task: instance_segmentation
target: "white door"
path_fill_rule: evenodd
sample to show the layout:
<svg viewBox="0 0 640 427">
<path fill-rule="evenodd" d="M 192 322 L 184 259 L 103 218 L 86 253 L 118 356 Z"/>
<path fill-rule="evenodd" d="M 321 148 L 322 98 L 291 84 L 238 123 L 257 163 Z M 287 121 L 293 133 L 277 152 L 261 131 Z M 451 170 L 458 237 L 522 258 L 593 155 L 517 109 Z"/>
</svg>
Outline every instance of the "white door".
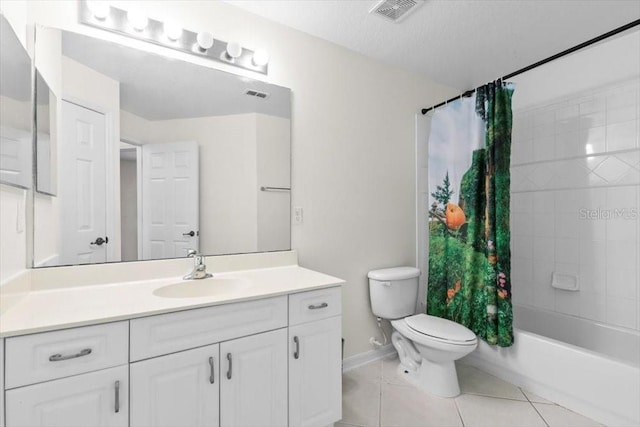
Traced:
<svg viewBox="0 0 640 427">
<path fill-rule="evenodd" d="M 219 345 L 215 344 L 131 364 L 130 370 L 131 382 L 131 427 L 215 427 L 219 425 Z"/>
<path fill-rule="evenodd" d="M 337 316 L 322 320 L 290 327 L 289 332 L 289 425 L 299 427 L 322 427 L 338 421 L 342 418 L 341 411 L 342 404 L 341 351 L 341 317 Z"/>
<path fill-rule="evenodd" d="M 221 343 L 220 348 L 221 365 L 220 424 L 225 427 L 277 427 L 288 426 L 287 404 L 287 329 L 281 329 L 264 333 Z"/>
<path fill-rule="evenodd" d="M 106 209 L 106 120 L 103 114 L 63 100 L 62 105 L 62 136 L 59 146 L 59 193 L 61 208 L 61 264 L 78 264 L 107 262 Z"/>
<path fill-rule="evenodd" d="M 128 427 L 128 366 L 121 366 L 94 372 L 14 389 L 6 391 L 6 427 Z"/>
<path fill-rule="evenodd" d="M 31 183 L 32 169 L 31 165 L 32 151 L 32 146 L 31 133 L 27 131 L 5 126 L 0 126 L 0 182 L 16 185 L 25 188 L 31 188 Z"/>
<path fill-rule="evenodd" d="M 143 145 L 142 150 L 143 154 L 142 169 L 142 259 L 152 259 L 184 257 L 189 249 L 199 250 L 199 170 L 198 147 L 197 142 L 183 142 Z"/>
</svg>

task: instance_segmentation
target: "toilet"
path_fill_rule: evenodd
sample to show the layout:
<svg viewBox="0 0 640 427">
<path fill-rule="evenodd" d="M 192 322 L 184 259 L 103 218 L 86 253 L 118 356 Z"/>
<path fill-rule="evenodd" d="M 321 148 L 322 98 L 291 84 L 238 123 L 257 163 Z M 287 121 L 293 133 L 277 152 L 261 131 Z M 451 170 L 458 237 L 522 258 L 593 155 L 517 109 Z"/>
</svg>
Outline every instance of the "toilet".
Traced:
<svg viewBox="0 0 640 427">
<path fill-rule="evenodd" d="M 425 314 L 415 314 L 420 270 L 413 267 L 397 267 L 372 271 L 368 273 L 372 313 L 379 318 L 390 320 L 393 330 L 391 341 L 398 353 L 400 361 L 398 368 L 399 375 L 418 388 L 440 397 L 454 397 L 460 394 L 455 362 L 473 351 L 477 346 L 477 338 L 473 332 L 464 326 L 449 320 Z"/>
</svg>

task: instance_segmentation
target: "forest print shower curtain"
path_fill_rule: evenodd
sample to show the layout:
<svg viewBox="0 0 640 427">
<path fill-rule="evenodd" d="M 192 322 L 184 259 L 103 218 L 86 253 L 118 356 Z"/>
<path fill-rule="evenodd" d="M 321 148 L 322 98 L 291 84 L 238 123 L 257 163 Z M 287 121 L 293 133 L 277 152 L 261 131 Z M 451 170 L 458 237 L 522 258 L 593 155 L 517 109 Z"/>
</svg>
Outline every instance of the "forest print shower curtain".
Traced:
<svg viewBox="0 0 640 427">
<path fill-rule="evenodd" d="M 490 344 L 509 347 L 513 342 L 510 267 L 510 230 L 509 226 L 510 178 L 509 172 L 512 116 L 511 108 L 512 86 L 499 81 L 478 88 L 473 96 L 457 100 L 435 111 L 431 124 L 429 140 L 429 261 L 427 303 L 427 313 L 461 323 Z"/>
</svg>

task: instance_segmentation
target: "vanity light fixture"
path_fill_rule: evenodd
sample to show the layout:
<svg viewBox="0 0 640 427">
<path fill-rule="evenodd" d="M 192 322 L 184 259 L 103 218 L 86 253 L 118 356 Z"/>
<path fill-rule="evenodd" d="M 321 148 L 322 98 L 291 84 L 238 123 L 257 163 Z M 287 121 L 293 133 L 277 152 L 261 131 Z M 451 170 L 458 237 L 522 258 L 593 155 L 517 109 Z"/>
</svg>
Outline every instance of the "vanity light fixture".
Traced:
<svg viewBox="0 0 640 427">
<path fill-rule="evenodd" d="M 215 39 L 214 38 L 212 34 L 208 32 L 198 32 L 196 38 L 198 46 L 201 50 L 205 51 L 211 48 L 214 44 Z"/>
<path fill-rule="evenodd" d="M 232 41 L 228 43 L 227 42 L 226 53 L 230 59 L 234 60 L 242 55 L 242 47 L 238 42 Z"/>
<path fill-rule="evenodd" d="M 138 11 L 134 10 L 130 10 L 127 14 L 127 18 L 131 26 L 137 31 L 143 31 L 147 27 L 149 20 L 145 15 Z"/>
<path fill-rule="evenodd" d="M 254 53 L 252 59 L 253 64 L 257 66 L 264 66 L 268 64 L 269 60 L 269 56 L 267 51 L 263 49 L 257 49 Z"/>
<path fill-rule="evenodd" d="M 92 0 L 88 2 L 88 7 L 95 18 L 99 20 L 105 20 L 109 16 L 110 12 L 110 7 L 108 2 L 99 0 Z"/>
<path fill-rule="evenodd" d="M 78 0 L 78 21 L 83 24 L 136 39 L 145 41 L 187 53 L 203 57 L 248 70 L 268 75 L 268 67 L 269 57 L 265 50 L 253 51 L 243 47 L 240 43 L 233 41 L 228 43 L 222 40 L 216 39 L 211 33 L 204 31 L 195 32 L 186 29 L 170 21 L 165 22 L 149 18 L 137 10 L 126 10 L 110 5 L 105 1 L 91 0 Z"/>
<path fill-rule="evenodd" d="M 167 38 L 168 39 L 173 42 L 177 41 L 181 37 L 183 32 L 183 28 L 179 25 L 173 22 L 165 22 L 163 25 L 164 29 L 164 33 Z"/>
</svg>

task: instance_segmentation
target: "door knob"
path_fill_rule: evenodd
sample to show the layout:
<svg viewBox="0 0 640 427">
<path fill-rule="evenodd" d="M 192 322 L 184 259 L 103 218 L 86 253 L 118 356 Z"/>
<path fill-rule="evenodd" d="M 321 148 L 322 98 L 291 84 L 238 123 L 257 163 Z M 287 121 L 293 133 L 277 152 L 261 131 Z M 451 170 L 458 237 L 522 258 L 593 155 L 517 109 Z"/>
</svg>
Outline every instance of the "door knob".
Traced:
<svg viewBox="0 0 640 427">
<path fill-rule="evenodd" d="M 187 236 L 194 237 L 196 233 L 192 230 L 191 231 L 186 233 L 182 233 L 183 236 Z"/>
<path fill-rule="evenodd" d="M 90 245 L 95 245 L 100 246 L 103 244 L 108 243 L 108 237 L 106 237 L 103 239 L 102 237 L 98 237 L 95 241 L 90 243 Z"/>
</svg>

